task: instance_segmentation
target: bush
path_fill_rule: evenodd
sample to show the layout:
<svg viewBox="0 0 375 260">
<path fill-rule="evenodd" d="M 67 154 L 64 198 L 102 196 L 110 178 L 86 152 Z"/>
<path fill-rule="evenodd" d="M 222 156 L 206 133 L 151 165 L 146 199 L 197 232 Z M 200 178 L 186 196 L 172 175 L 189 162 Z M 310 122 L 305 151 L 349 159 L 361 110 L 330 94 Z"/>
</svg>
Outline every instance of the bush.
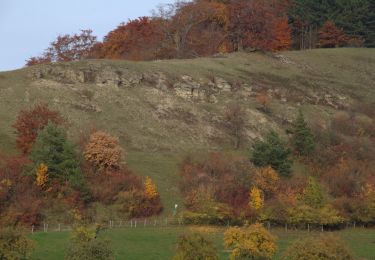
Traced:
<svg viewBox="0 0 375 260">
<path fill-rule="evenodd" d="M 8 229 L 0 229 L 0 259 L 8 260 L 12 259 L 13 260 L 29 259 L 33 251 L 33 242 L 28 239 L 24 233 L 17 229 L 6 228 Z"/>
<path fill-rule="evenodd" d="M 76 226 L 73 231 L 73 235 L 71 239 L 71 243 L 69 247 L 67 252 L 66 259 L 71 260 L 86 260 L 91 259 L 110 260 L 114 259 L 114 254 L 111 248 L 109 240 L 105 240 L 97 237 L 99 230 L 97 227 L 94 231 L 82 226 Z"/>
<path fill-rule="evenodd" d="M 232 260 L 248 259 L 257 260 L 269 260 L 273 257 L 276 252 L 277 248 L 276 243 L 276 239 L 260 224 L 255 224 L 248 227 L 242 229 L 240 228 L 230 228 L 225 232 L 224 237 L 224 241 L 225 247 L 232 250 L 230 258 Z"/>
<path fill-rule="evenodd" d="M 215 260 L 219 259 L 218 256 L 217 251 L 212 242 L 205 239 L 202 235 L 198 234 L 193 234 L 189 235 L 184 235 L 180 237 L 178 243 L 177 247 L 176 254 L 173 258 L 173 260 Z"/>
<path fill-rule="evenodd" d="M 303 259 L 316 260 L 335 260 L 333 259 L 342 260 L 349 260 L 354 259 L 351 253 L 347 248 L 345 244 L 338 238 L 332 235 L 325 234 L 315 237 L 311 237 L 303 240 L 299 240 L 290 245 L 284 254 L 283 257 L 284 260 L 299 260 Z"/>
<path fill-rule="evenodd" d="M 186 211 L 181 214 L 180 218 L 183 223 L 189 225 L 221 225 L 236 224 L 240 224 L 240 221 L 233 216 L 233 215 L 228 212 L 221 212 L 219 211 L 215 213 L 200 213 L 188 211 Z"/>
</svg>

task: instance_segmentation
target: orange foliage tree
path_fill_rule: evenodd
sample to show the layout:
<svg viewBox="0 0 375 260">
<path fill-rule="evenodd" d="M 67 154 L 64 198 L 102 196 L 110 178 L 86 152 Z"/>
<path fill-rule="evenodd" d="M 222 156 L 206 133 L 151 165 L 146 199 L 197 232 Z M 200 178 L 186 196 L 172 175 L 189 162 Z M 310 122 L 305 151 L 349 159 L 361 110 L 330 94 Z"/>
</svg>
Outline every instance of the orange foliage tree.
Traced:
<svg viewBox="0 0 375 260">
<path fill-rule="evenodd" d="M 122 151 L 122 149 L 119 145 L 119 141 L 117 137 L 113 137 L 106 133 L 101 131 L 97 131 L 97 132 L 92 133 L 87 144 L 85 148 L 84 155 L 87 162 L 88 162 L 96 168 L 100 170 L 111 169 L 119 169 Z"/>
<path fill-rule="evenodd" d="M 140 18 L 132 20 L 126 23 L 121 24 L 114 30 L 108 33 L 105 37 L 102 45 L 95 45 L 94 47 L 96 54 L 100 58 L 124 59 L 137 60 L 151 60 L 159 57 L 161 50 L 161 44 L 163 36 L 161 29 L 160 20 L 147 17 L 140 17 Z"/>
<path fill-rule="evenodd" d="M 65 121 L 58 111 L 51 110 L 46 103 L 41 103 L 35 105 L 32 109 L 28 110 L 21 110 L 18 115 L 16 122 L 13 126 L 15 128 L 17 137 L 16 138 L 16 143 L 18 148 L 25 154 L 29 153 L 34 143 L 38 133 L 38 131 L 42 130 L 49 122 L 51 122 L 57 125 L 62 125 Z"/>
<path fill-rule="evenodd" d="M 348 37 L 347 37 L 342 29 L 337 28 L 335 24 L 331 21 L 326 21 L 321 29 L 320 28 L 319 35 L 319 43 L 320 47 L 328 48 L 332 48 L 345 45 L 348 41 Z"/>
</svg>

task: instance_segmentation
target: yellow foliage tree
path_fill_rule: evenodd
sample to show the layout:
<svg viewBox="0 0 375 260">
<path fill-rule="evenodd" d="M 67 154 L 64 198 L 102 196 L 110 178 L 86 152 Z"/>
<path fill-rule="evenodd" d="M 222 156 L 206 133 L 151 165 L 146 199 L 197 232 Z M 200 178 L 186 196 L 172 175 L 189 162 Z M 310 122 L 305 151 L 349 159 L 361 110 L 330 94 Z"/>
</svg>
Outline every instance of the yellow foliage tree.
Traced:
<svg viewBox="0 0 375 260">
<path fill-rule="evenodd" d="M 250 190 L 249 199 L 249 205 L 253 208 L 257 210 L 263 208 L 264 204 L 263 191 L 256 187 L 254 187 Z"/>
<path fill-rule="evenodd" d="M 232 251 L 230 258 L 231 260 L 244 259 L 262 259 L 267 260 L 272 258 L 276 252 L 277 248 L 276 243 L 276 238 L 271 235 L 261 224 L 255 224 L 245 228 L 230 228 L 225 232 L 224 237 L 224 244 L 227 249 L 231 249 Z"/>
<path fill-rule="evenodd" d="M 38 168 L 36 174 L 36 185 L 40 187 L 44 188 L 48 180 L 48 166 L 42 163 L 41 163 Z"/>
<path fill-rule="evenodd" d="M 145 186 L 145 192 L 146 196 L 148 199 L 152 199 L 158 197 L 159 195 L 157 191 L 156 185 L 152 182 L 151 178 L 147 176 L 144 184 Z"/>
<path fill-rule="evenodd" d="M 278 173 L 270 166 L 266 166 L 268 167 L 264 167 L 257 169 L 255 177 L 255 180 L 256 186 L 260 188 L 265 194 L 270 196 L 271 195 L 276 193 L 278 188 L 279 178 Z"/>
</svg>

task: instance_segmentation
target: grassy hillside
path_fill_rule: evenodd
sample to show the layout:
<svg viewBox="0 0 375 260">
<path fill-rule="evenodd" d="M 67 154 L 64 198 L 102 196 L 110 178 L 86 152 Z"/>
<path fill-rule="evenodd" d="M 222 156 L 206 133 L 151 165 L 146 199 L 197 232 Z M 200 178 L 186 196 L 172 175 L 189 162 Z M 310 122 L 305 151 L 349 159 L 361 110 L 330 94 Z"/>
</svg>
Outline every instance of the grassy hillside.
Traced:
<svg viewBox="0 0 375 260">
<path fill-rule="evenodd" d="M 15 71 L 0 73 L 0 150 L 15 153 L 14 142 L 15 138 L 12 127 L 19 110 L 30 107 L 39 101 L 47 102 L 54 108 L 59 110 L 72 123 L 69 132 L 71 138 L 77 140 L 79 135 L 93 127 L 105 130 L 119 137 L 122 145 L 126 151 L 124 161 L 137 173 L 153 177 L 158 185 L 167 215 L 173 204 L 181 202 L 176 185 L 178 163 L 183 155 L 192 151 L 196 153 L 212 150 L 233 150 L 232 139 L 225 126 L 224 111 L 227 104 L 234 102 L 241 104 L 246 110 L 246 135 L 241 149 L 235 152 L 246 154 L 250 143 L 270 129 L 275 129 L 281 133 L 296 114 L 298 109 L 302 109 L 311 124 L 325 128 L 329 125 L 332 117 L 339 114 L 350 114 L 355 110 L 356 115 L 372 121 L 375 109 L 375 49 L 318 49 L 317 50 L 285 52 L 274 56 L 258 53 L 248 54 L 240 53 L 211 58 L 146 62 L 139 62 L 91 60 L 72 63 L 36 66 Z M 270 113 L 265 113 L 260 110 L 255 97 L 261 93 L 267 93 L 270 97 Z M 198 89 L 198 96 L 192 93 Z"/>
</svg>

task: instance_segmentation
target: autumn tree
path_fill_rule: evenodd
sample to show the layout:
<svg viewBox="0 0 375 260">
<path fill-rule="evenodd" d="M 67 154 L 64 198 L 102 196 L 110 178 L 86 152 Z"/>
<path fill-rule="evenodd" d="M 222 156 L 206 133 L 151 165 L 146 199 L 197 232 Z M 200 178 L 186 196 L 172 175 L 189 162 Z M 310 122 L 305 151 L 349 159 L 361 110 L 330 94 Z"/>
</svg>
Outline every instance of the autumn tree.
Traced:
<svg viewBox="0 0 375 260">
<path fill-rule="evenodd" d="M 322 260 L 336 259 L 349 260 L 353 260 L 354 258 L 352 254 L 347 247 L 338 237 L 327 234 L 324 235 L 317 236 L 315 237 L 311 237 L 293 242 L 287 249 L 284 254 L 282 259 L 287 260 L 297 260 L 301 259 Z"/>
<path fill-rule="evenodd" d="M 301 156 L 309 156 L 313 151 L 315 147 L 315 144 L 314 137 L 311 130 L 307 124 L 304 118 L 304 116 L 301 110 L 300 110 L 297 117 L 296 118 L 292 124 L 292 128 L 290 130 L 292 137 L 291 139 L 293 147 L 296 153 Z"/>
<path fill-rule="evenodd" d="M 270 166 L 265 166 L 267 167 L 262 167 L 257 169 L 255 173 L 255 182 L 256 186 L 260 188 L 264 193 L 266 197 L 270 197 L 276 194 L 278 188 L 279 182 L 279 177 L 276 171 Z"/>
<path fill-rule="evenodd" d="M 52 42 L 48 48 L 45 51 L 42 56 L 38 57 L 33 57 L 28 60 L 27 61 L 26 65 L 30 66 L 33 65 L 46 63 L 53 62 L 59 62 L 80 60 L 84 58 L 89 56 L 91 49 L 96 43 L 96 36 L 92 36 L 92 30 L 81 30 L 81 34 L 75 34 L 71 35 L 67 34 L 58 36 L 56 40 Z"/>
<path fill-rule="evenodd" d="M 153 199 L 159 196 L 159 195 L 157 191 L 156 185 L 152 182 L 151 178 L 147 176 L 144 184 L 145 188 L 145 193 L 147 198 L 149 199 Z"/>
<path fill-rule="evenodd" d="M 200 234 L 196 233 L 195 234 L 183 235 L 179 238 L 178 242 L 175 257 L 174 255 L 173 260 L 215 260 L 219 259 L 217 251 L 213 243 Z"/>
<path fill-rule="evenodd" d="M 21 110 L 18 115 L 16 122 L 13 126 L 15 128 L 17 137 L 16 138 L 16 143 L 18 148 L 25 154 L 29 153 L 34 143 L 39 131 L 43 129 L 49 122 L 59 125 L 63 124 L 65 121 L 59 112 L 54 110 L 51 110 L 47 104 L 43 103 L 39 103 L 32 108 L 28 110 Z"/>
<path fill-rule="evenodd" d="M 234 145 L 237 150 L 240 146 L 243 138 L 243 134 L 245 126 L 245 120 L 246 114 L 244 110 L 239 104 L 235 103 L 231 103 L 226 107 L 225 114 L 225 118 L 227 126 L 231 134 L 234 138 Z"/>
<path fill-rule="evenodd" d="M 226 37 L 225 29 L 228 23 L 227 9 L 225 5 L 216 1 L 205 1 L 183 1 L 168 5 L 158 11 L 154 16 L 164 21 L 162 28 L 165 36 L 164 43 L 168 48 L 173 57 L 178 58 L 188 58 L 211 55 L 218 52 Z"/>
<path fill-rule="evenodd" d="M 48 180 L 48 166 L 43 163 L 41 163 L 37 169 L 36 174 L 36 181 L 35 181 L 37 186 L 43 188 L 45 187 Z"/>
<path fill-rule="evenodd" d="M 275 29 L 276 30 L 275 37 L 276 44 L 275 45 L 274 50 L 280 51 L 287 50 L 291 48 L 292 40 L 291 33 L 291 29 L 288 22 L 288 18 L 287 16 L 283 16 L 283 17 L 277 19 Z"/>
<path fill-rule="evenodd" d="M 342 46 L 346 44 L 348 40 L 347 37 L 342 29 L 337 28 L 335 24 L 331 21 L 326 21 L 322 27 L 319 31 L 319 43 L 320 47 L 327 48 L 332 48 Z"/>
<path fill-rule="evenodd" d="M 117 169 L 120 167 L 120 163 L 122 151 L 122 149 L 119 145 L 119 138 L 113 137 L 106 133 L 102 131 L 98 131 L 91 134 L 91 135 L 87 144 L 85 148 L 84 155 L 86 161 L 93 165 L 96 169 L 100 170 L 113 169 Z"/>
<path fill-rule="evenodd" d="M 275 170 L 282 176 L 291 176 L 291 169 L 292 161 L 290 158 L 290 151 L 286 144 L 279 136 L 276 132 L 272 131 L 265 136 L 265 141 L 257 141 L 253 144 L 250 159 L 256 166 L 260 167 L 271 166 Z"/>
<path fill-rule="evenodd" d="M 99 53 L 99 58 L 123 59 L 136 60 L 151 60 L 159 58 L 162 53 L 162 41 L 164 36 L 162 30 L 162 25 L 160 20 L 147 17 L 141 17 L 121 24 L 114 30 L 108 33 L 105 37 L 101 46 L 95 44 L 93 52 Z M 167 56 L 162 58 L 168 58 Z"/>
<path fill-rule="evenodd" d="M 252 187 L 249 194 L 249 206 L 255 209 L 255 210 L 259 210 L 263 208 L 264 206 L 264 198 L 262 190 L 256 187 Z"/>
<path fill-rule="evenodd" d="M 226 248 L 232 250 L 230 257 L 230 259 L 234 260 L 239 259 L 258 259 L 271 260 L 275 254 L 277 249 L 276 238 L 271 235 L 261 224 L 255 224 L 248 227 L 242 228 L 229 228 L 224 234 L 224 244 Z"/>
<path fill-rule="evenodd" d="M 286 19 L 287 1 L 281 1 L 242 0 L 238 0 L 232 1 L 228 4 L 230 24 L 228 30 L 229 38 L 233 46 L 234 51 L 250 48 L 261 50 L 278 50 L 287 49 L 290 44 L 290 29 Z"/>
</svg>

